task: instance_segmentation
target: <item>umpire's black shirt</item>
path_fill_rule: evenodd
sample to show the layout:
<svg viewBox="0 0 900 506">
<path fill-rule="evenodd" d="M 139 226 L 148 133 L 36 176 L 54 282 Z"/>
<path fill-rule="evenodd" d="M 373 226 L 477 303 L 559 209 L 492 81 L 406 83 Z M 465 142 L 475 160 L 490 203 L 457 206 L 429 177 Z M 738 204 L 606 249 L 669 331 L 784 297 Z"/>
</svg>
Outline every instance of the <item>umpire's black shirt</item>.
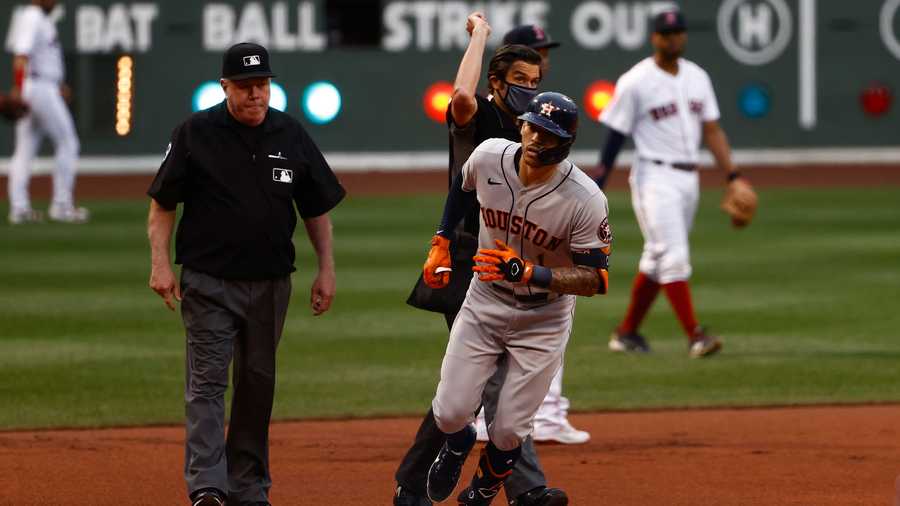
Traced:
<svg viewBox="0 0 900 506">
<path fill-rule="evenodd" d="M 175 210 L 179 201 L 184 203 L 183 214 L 176 233 L 176 263 L 224 279 L 257 280 L 281 277 L 294 271 L 295 252 L 292 239 L 297 220 L 294 203 L 302 218 L 317 217 L 328 212 L 344 197 L 345 192 L 315 144 L 300 124 L 288 115 L 270 107 L 263 123 L 255 128 L 243 125 L 232 117 L 223 103 L 192 115 L 174 130 L 165 158 L 147 194 L 166 210 Z"/>
</svg>

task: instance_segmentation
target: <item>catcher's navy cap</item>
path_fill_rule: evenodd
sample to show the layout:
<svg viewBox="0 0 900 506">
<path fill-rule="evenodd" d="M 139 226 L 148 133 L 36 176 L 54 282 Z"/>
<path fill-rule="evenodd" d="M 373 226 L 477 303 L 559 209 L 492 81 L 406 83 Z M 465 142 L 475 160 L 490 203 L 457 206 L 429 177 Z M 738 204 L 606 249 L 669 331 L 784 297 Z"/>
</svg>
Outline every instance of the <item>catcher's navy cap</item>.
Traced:
<svg viewBox="0 0 900 506">
<path fill-rule="evenodd" d="M 548 34 L 541 28 L 535 25 L 523 25 L 515 28 L 506 33 L 503 40 L 503 45 L 508 45 L 515 44 L 528 46 L 534 49 L 551 48 L 559 47 L 560 43 L 551 40 Z"/>
<path fill-rule="evenodd" d="M 662 34 L 675 33 L 686 31 L 686 23 L 683 14 L 679 11 L 666 11 L 656 15 L 654 19 L 654 32 Z"/>
<path fill-rule="evenodd" d="M 222 65 L 222 78 L 235 81 L 252 78 L 265 77 L 275 77 L 270 68 L 270 60 L 268 51 L 262 45 L 245 42 L 233 45 L 224 53 Z"/>
</svg>

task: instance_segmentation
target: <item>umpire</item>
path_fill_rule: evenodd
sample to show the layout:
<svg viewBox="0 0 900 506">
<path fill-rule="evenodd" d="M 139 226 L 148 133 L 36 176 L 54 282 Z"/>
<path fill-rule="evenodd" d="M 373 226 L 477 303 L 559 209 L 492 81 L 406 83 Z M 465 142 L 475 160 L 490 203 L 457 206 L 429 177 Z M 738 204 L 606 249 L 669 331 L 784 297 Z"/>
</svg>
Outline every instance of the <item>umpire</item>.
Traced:
<svg viewBox="0 0 900 506">
<path fill-rule="evenodd" d="M 185 401 L 186 431 L 184 476 L 193 506 L 252 505 L 269 505 L 267 495 L 271 485 L 268 457 L 268 431 L 275 386 L 275 352 L 281 336 L 290 297 L 295 255 L 292 238 L 296 223 L 295 203 L 318 258 L 318 274 L 311 288 L 311 308 L 315 316 L 328 311 L 336 289 L 329 212 L 346 194 L 315 144 L 296 120 L 268 106 L 272 73 L 266 48 L 245 42 L 228 49 L 223 58 L 221 84 L 227 97 L 221 104 L 194 114 L 175 129 L 164 160 L 147 194 L 152 198 L 147 225 L 152 257 L 150 285 L 173 311 L 178 299 L 187 336 Z M 169 248 L 178 202 L 184 205 L 176 236 L 176 263 L 183 266 L 179 286 L 170 263 Z M 229 428 L 226 440 L 224 399 L 232 357 L 234 388 Z"/>
</svg>

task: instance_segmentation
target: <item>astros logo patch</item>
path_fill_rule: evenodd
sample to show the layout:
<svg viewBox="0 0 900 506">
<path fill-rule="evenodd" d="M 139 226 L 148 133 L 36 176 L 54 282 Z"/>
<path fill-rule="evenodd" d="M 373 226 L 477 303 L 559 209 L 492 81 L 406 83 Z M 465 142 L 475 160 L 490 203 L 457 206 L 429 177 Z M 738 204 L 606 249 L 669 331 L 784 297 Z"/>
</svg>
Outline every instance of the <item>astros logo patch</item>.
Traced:
<svg viewBox="0 0 900 506">
<path fill-rule="evenodd" d="M 607 244 L 611 244 L 612 240 L 612 234 L 610 224 L 609 226 L 608 218 L 604 218 L 598 230 L 598 237 L 600 241 Z"/>
<path fill-rule="evenodd" d="M 277 168 L 273 168 L 273 181 L 284 183 L 292 183 L 292 170 L 288 169 Z"/>
<path fill-rule="evenodd" d="M 553 112 L 560 109 L 551 103 L 547 102 L 542 104 L 541 105 L 541 109 L 540 114 L 550 117 Z"/>
</svg>

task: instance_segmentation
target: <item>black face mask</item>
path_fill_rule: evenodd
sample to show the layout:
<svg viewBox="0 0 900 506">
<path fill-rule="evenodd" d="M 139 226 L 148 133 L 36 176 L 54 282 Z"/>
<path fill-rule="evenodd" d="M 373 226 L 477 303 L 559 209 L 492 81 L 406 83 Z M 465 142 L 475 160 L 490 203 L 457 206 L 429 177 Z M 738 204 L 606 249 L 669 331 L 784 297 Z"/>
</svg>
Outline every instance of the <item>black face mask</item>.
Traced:
<svg viewBox="0 0 900 506">
<path fill-rule="evenodd" d="M 525 112 L 530 102 L 538 93 L 537 88 L 528 88 L 506 82 L 507 86 L 507 93 L 503 100 L 512 113 L 517 116 Z"/>
</svg>

